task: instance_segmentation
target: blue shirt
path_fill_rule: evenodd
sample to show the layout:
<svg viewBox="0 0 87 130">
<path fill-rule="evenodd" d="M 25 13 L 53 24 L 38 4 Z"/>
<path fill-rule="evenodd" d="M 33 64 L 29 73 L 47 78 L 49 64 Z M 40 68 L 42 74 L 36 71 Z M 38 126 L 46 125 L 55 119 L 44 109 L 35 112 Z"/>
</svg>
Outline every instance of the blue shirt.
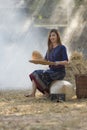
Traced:
<svg viewBox="0 0 87 130">
<path fill-rule="evenodd" d="M 68 62 L 68 58 L 66 48 L 64 45 L 58 45 L 57 47 L 53 48 L 52 49 L 49 54 L 47 53 L 46 53 L 45 59 L 49 61 L 55 62 L 58 61 L 62 61 L 67 60 Z M 55 71 L 60 70 L 65 70 L 65 66 L 63 65 L 53 66 L 55 65 L 51 65 L 49 66 L 51 70 L 57 70 Z"/>
</svg>

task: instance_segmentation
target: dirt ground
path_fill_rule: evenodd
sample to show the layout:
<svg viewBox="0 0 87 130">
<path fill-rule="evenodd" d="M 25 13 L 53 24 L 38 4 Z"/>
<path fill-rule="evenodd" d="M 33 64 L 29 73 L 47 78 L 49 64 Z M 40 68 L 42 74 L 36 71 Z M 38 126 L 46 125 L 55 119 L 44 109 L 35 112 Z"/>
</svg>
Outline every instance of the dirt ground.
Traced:
<svg viewBox="0 0 87 130">
<path fill-rule="evenodd" d="M 53 102 L 48 99 L 44 98 L 41 93 L 37 92 L 36 98 L 28 98 L 24 97 L 24 93 L 25 95 L 28 91 L 29 90 L 23 91 L 15 91 L 11 90 L 13 91 L 1 91 L 0 94 L 0 130 L 54 130 L 87 130 L 87 99 L 77 99 L 75 95 L 71 101 L 68 101 L 59 103 L 57 102 Z"/>
</svg>

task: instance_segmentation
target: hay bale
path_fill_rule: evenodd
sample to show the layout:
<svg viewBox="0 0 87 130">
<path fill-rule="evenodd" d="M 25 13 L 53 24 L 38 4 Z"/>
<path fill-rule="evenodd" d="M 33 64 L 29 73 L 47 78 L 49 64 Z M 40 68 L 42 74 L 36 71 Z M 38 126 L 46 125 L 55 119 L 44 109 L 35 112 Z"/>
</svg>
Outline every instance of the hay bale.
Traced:
<svg viewBox="0 0 87 130">
<path fill-rule="evenodd" d="M 66 100 L 70 100 L 75 94 L 75 91 L 73 86 L 70 82 L 63 80 L 58 80 L 54 82 L 53 82 L 50 89 L 50 94 L 65 94 Z"/>
<path fill-rule="evenodd" d="M 83 59 L 83 55 L 80 51 L 80 53 L 76 51 L 74 51 L 71 56 L 70 59 L 71 60 L 79 60 Z"/>
<path fill-rule="evenodd" d="M 63 79 L 66 80 L 72 83 L 74 87 L 75 88 L 76 88 L 75 77 L 76 74 L 87 74 L 87 65 L 86 67 L 87 61 L 85 60 L 84 59 L 82 53 L 80 53 L 76 51 L 74 52 L 73 52 L 70 58 L 69 64 L 66 66 L 66 77 Z"/>
</svg>

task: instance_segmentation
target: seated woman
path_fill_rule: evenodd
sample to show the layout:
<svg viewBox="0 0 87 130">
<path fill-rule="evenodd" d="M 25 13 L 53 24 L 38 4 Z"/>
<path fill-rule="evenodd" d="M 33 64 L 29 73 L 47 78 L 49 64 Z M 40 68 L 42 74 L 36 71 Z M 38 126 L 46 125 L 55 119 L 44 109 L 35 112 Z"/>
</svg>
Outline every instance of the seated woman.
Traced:
<svg viewBox="0 0 87 130">
<path fill-rule="evenodd" d="M 48 39 L 48 48 L 45 56 L 45 60 L 54 62 L 54 65 L 49 65 L 49 69 L 45 70 L 36 70 L 29 75 L 30 78 L 32 82 L 32 93 L 24 96 L 29 97 L 35 97 L 36 92 L 36 88 L 37 89 L 41 92 L 46 96 L 49 96 L 50 90 L 50 86 L 52 82 L 56 80 L 60 80 L 64 79 L 64 78 L 66 74 L 65 69 L 65 65 L 68 64 L 68 58 L 66 48 L 64 45 L 62 45 L 58 31 L 56 29 L 52 29 L 49 34 Z"/>
</svg>

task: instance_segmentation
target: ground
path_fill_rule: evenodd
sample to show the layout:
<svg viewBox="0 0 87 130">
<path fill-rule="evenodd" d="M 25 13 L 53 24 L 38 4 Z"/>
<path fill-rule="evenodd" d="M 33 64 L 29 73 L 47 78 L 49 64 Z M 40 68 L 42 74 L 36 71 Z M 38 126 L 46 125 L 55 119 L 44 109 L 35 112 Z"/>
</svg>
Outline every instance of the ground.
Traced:
<svg viewBox="0 0 87 130">
<path fill-rule="evenodd" d="M 87 99 L 77 99 L 76 96 L 70 101 L 63 102 L 59 103 L 57 102 L 53 102 L 48 99 L 44 98 L 38 91 L 36 97 L 37 98 L 28 98 L 24 97 L 24 93 L 25 95 L 28 91 L 29 90 L 23 91 L 16 91 L 12 90 L 14 91 L 1 91 L 0 94 L 0 130 L 54 130 L 87 130 Z"/>
</svg>

